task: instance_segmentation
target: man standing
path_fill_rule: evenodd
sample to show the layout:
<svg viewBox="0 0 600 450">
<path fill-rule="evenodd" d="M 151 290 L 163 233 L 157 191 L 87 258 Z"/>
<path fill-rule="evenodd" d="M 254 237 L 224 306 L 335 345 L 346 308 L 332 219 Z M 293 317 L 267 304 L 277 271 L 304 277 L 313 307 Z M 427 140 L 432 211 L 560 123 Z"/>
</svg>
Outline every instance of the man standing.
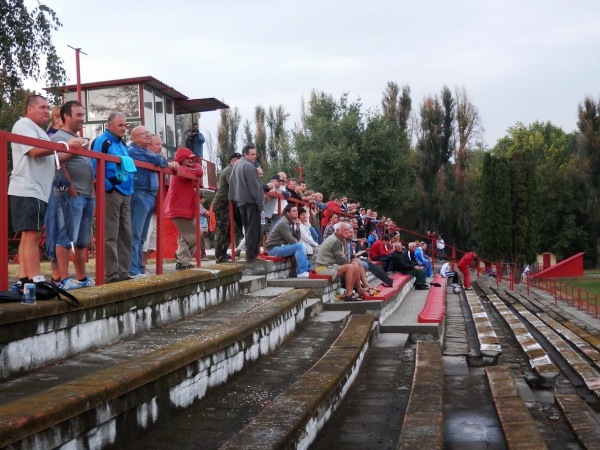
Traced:
<svg viewBox="0 0 600 450">
<path fill-rule="evenodd" d="M 458 267 L 463 274 L 464 286 L 464 290 L 472 290 L 470 274 L 470 266 L 475 259 L 478 255 L 477 253 L 477 249 L 473 249 L 471 252 L 467 252 L 461 259 L 458 263 Z"/>
<path fill-rule="evenodd" d="M 199 131 L 199 127 L 198 123 L 193 123 L 192 130 L 188 130 L 186 133 L 186 147 L 192 150 L 196 157 L 203 158 L 203 146 L 205 142 L 205 138 L 203 134 Z"/>
<path fill-rule="evenodd" d="M 94 190 L 94 173 L 91 158 L 72 155 L 61 167 L 64 176 L 71 182 L 65 193 L 55 188 L 53 194 L 56 200 L 58 227 L 55 245 L 58 274 L 61 280 L 60 287 L 66 290 L 71 290 L 95 285 L 95 281 L 87 276 L 85 265 L 86 257 L 86 249 L 91 239 L 92 223 L 95 205 Z M 68 101 L 61 107 L 60 114 L 64 126 L 51 137 L 52 142 L 65 141 L 78 138 L 77 133 L 82 130 L 85 122 L 85 111 L 81 103 L 74 101 Z M 73 262 L 76 275 L 76 279 L 70 278 L 68 268 L 71 252 L 73 252 Z M 70 227 L 71 233 L 67 232 Z"/>
<path fill-rule="evenodd" d="M 213 202 L 213 210 L 216 219 L 215 240 L 215 257 L 217 263 L 222 263 L 228 260 L 227 250 L 230 244 L 230 229 L 229 202 L 228 198 L 231 175 L 234 166 L 243 155 L 237 152 L 230 155 L 229 160 L 229 164 L 224 168 L 219 177 L 217 190 Z"/>
<path fill-rule="evenodd" d="M 150 276 L 143 263 L 143 247 L 148 231 L 153 210 L 154 210 L 159 186 L 159 173 L 153 170 L 139 167 L 135 173 L 134 180 L 133 194 L 131 198 L 131 229 L 132 241 L 131 258 L 129 270 L 129 277 L 136 278 Z M 177 162 L 169 163 L 159 154 L 153 153 L 149 148 L 151 141 L 151 136 L 149 130 L 143 126 L 133 128 L 131 136 L 133 141 L 128 148 L 129 155 L 132 159 L 149 163 L 162 168 L 169 167 L 176 170 Z"/>
<path fill-rule="evenodd" d="M 415 242 L 409 242 L 407 250 L 403 251 L 401 243 L 396 243 L 391 257 L 392 265 L 392 270 L 415 277 L 415 289 L 420 290 L 426 290 L 429 288 L 426 282 L 426 275 L 425 268 L 419 265 L 414 255 L 415 250 L 417 246 Z"/>
<path fill-rule="evenodd" d="M 19 284 L 23 284 L 28 281 L 40 282 L 45 280 L 41 274 L 39 246 L 43 224 L 55 170 L 55 164 L 52 150 L 21 144 L 11 143 L 13 167 L 8 188 L 12 226 L 15 233 L 21 232 L 21 239 L 19 245 Z M 41 127 L 48 122 L 50 114 L 49 102 L 41 95 L 32 95 L 27 100 L 25 117 L 19 119 L 12 128 L 12 133 L 48 141 L 46 133 Z M 81 147 L 84 140 L 80 138 L 72 138 L 65 142 L 71 147 Z M 61 153 L 61 161 L 67 158 Z"/>
<path fill-rule="evenodd" d="M 201 165 L 194 162 L 195 156 L 189 148 L 179 148 L 175 154 L 175 161 L 179 164 L 178 175 L 171 177 L 164 209 L 166 218 L 172 219 L 179 233 L 178 240 L 178 248 L 176 252 L 176 270 L 190 269 L 194 267 L 192 260 L 193 256 L 196 252 L 196 225 L 198 221 L 197 208 L 199 201 L 199 195 L 195 188 L 196 183 L 194 179 L 181 176 L 183 173 L 202 177 L 203 171 Z"/>
<path fill-rule="evenodd" d="M 245 232 L 246 250 L 246 262 L 252 262 L 256 261 L 259 251 L 261 239 L 261 215 L 264 205 L 264 195 L 255 164 L 257 156 L 256 150 L 254 144 L 249 144 L 244 147 L 242 151 L 243 156 L 233 168 L 230 180 L 230 186 L 228 198 L 236 203 Z"/>
<path fill-rule="evenodd" d="M 284 209 L 281 218 L 269 233 L 266 244 L 269 256 L 287 257 L 294 256 L 296 263 L 297 278 L 309 278 L 309 267 L 305 245 L 300 242 L 301 238 L 301 231 L 300 229 L 301 223 L 298 217 L 298 209 L 296 205 L 292 203 L 288 203 Z"/>
<path fill-rule="evenodd" d="M 146 236 L 144 236 L 143 257 L 142 265 L 146 267 L 151 254 L 156 250 L 156 242 L 157 224 L 156 213 L 153 211 L 151 215 L 149 227 Z M 163 147 L 162 138 L 158 135 L 154 134 L 150 136 L 150 144 L 148 148 L 151 152 L 157 155 L 165 156 L 163 153 Z M 172 164 L 176 164 L 174 161 Z"/>
<path fill-rule="evenodd" d="M 134 165 L 128 155 L 128 150 L 123 140 L 127 130 L 125 114 L 114 112 L 109 115 L 107 122 L 107 130 L 94 140 L 92 150 L 120 157 L 122 163 L 106 162 L 105 171 L 104 187 L 106 192 L 104 210 L 105 208 L 105 281 L 110 283 L 129 279 L 129 268 L 131 260 L 131 216 L 130 203 L 133 190 L 133 175 L 128 171 L 136 169 L 127 166 Z M 97 160 L 93 159 L 93 163 L 96 170 Z M 96 181 L 101 183 L 102 179 Z"/>
</svg>

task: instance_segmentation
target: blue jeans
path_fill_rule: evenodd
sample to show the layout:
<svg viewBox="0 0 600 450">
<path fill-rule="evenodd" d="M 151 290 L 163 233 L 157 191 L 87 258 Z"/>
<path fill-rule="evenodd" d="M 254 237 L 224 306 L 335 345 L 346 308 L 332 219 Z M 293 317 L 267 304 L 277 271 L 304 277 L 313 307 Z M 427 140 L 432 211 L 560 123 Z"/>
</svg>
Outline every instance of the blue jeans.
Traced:
<svg viewBox="0 0 600 450">
<path fill-rule="evenodd" d="M 95 199 L 81 195 L 73 197 L 67 195 L 66 198 L 69 203 L 70 213 L 70 217 L 66 219 L 72 228 L 73 232 L 71 237 L 75 247 L 82 248 L 86 248 L 91 240 L 92 223 L 95 205 Z M 60 206 L 56 205 L 56 211 L 58 230 L 56 245 L 69 248 L 71 243 L 65 224 L 65 217 Z"/>
<path fill-rule="evenodd" d="M 143 248 L 148 232 L 150 220 L 155 207 L 156 193 L 145 191 L 136 191 L 132 194 L 131 201 L 131 235 L 132 239 L 131 258 L 129 273 L 131 275 L 137 275 L 145 272 L 145 268 L 142 263 L 143 252 Z"/>
<path fill-rule="evenodd" d="M 308 272 L 309 268 L 309 264 L 307 258 L 305 247 L 302 243 L 298 243 L 294 244 L 286 244 L 278 246 L 267 251 L 270 256 L 285 257 L 294 256 L 296 261 L 296 268 L 297 274 Z"/>
</svg>

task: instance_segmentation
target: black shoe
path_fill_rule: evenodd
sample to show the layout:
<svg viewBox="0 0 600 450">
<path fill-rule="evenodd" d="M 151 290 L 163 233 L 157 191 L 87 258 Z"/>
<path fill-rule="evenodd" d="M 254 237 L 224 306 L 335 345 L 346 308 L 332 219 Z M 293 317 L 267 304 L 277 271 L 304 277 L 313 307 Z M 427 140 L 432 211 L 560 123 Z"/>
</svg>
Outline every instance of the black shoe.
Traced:
<svg viewBox="0 0 600 450">
<path fill-rule="evenodd" d="M 428 290 L 429 288 L 429 286 L 421 285 L 415 285 L 415 289 L 418 290 Z"/>
<path fill-rule="evenodd" d="M 181 263 L 177 262 L 175 268 L 177 270 L 185 270 L 194 268 L 194 265 L 189 263 Z"/>
<path fill-rule="evenodd" d="M 222 256 L 218 258 L 214 261 L 218 264 L 222 263 L 226 263 L 230 260 L 229 259 Z"/>
</svg>

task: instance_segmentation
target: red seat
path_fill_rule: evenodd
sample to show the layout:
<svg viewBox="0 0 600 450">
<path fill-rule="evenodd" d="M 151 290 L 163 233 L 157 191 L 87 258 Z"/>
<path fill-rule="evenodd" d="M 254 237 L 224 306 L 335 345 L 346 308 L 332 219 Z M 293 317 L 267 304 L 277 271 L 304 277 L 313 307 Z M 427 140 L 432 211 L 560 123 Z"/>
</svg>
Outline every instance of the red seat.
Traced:
<svg viewBox="0 0 600 450">
<path fill-rule="evenodd" d="M 439 283 L 442 287 L 436 287 L 431 284 L 424 307 L 418 316 L 418 323 L 440 323 L 443 319 L 445 315 L 446 297 L 446 279 L 437 273 L 434 278 L 433 283 Z"/>
<path fill-rule="evenodd" d="M 390 277 L 393 282 L 393 287 L 384 287 L 381 285 L 376 289 L 380 292 L 374 295 L 365 294 L 362 298 L 366 301 L 384 301 L 389 299 L 396 295 L 404 286 L 408 282 L 413 278 L 409 275 L 401 274 L 395 274 Z"/>
</svg>

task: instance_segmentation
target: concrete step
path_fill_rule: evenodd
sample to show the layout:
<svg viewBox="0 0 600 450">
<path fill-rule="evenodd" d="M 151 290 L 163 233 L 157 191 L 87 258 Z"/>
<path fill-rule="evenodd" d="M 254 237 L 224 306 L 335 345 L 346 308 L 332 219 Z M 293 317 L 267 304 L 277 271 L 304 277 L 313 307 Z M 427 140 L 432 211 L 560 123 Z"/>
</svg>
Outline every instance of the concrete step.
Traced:
<svg viewBox="0 0 600 450">
<path fill-rule="evenodd" d="M 443 331 L 443 325 L 434 323 L 419 323 L 418 316 L 425 304 L 429 290 L 414 290 L 411 285 L 410 288 L 394 313 L 392 314 L 380 324 L 380 333 L 400 333 L 424 335 L 430 335 L 435 339 L 441 339 Z"/>
<path fill-rule="evenodd" d="M 0 384 L 0 446 L 13 445 L 17 448 L 52 448 L 63 445 L 99 447 L 114 445 L 127 437 L 130 429 L 145 429 L 154 426 L 174 409 L 186 407 L 204 396 L 209 388 L 222 384 L 248 364 L 274 351 L 312 312 L 307 311 L 309 290 L 290 290 L 272 299 L 259 291 L 187 319 L 136 337 L 100 351 L 71 358 L 63 364 L 50 367 Z M 313 309 L 319 303 L 311 301 Z"/>
</svg>

